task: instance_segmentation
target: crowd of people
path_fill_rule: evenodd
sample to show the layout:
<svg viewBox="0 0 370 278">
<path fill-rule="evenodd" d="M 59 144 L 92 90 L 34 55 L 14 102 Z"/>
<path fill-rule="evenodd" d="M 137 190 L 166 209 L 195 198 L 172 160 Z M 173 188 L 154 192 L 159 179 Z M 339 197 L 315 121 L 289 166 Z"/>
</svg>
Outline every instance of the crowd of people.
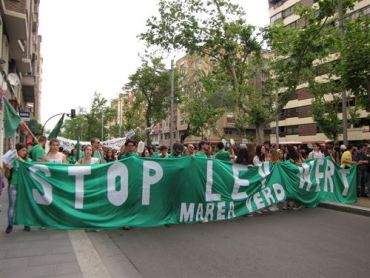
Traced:
<svg viewBox="0 0 370 278">
<path fill-rule="evenodd" d="M 81 165 L 111 162 L 132 156 L 147 158 L 176 158 L 190 156 L 205 158 L 212 158 L 233 163 L 241 164 L 252 167 L 267 161 L 274 163 L 278 161 L 290 161 L 300 167 L 306 159 L 330 157 L 332 161 L 344 168 L 350 168 L 353 164 L 357 164 L 358 174 L 357 195 L 366 198 L 370 192 L 370 147 L 363 143 L 357 147 L 349 145 L 327 144 L 323 146 L 316 142 L 311 145 L 281 145 L 271 144 L 267 142 L 261 145 L 250 144 L 226 145 L 222 142 L 215 144 L 205 141 L 201 141 L 197 144 L 190 143 L 186 144 L 174 143 L 170 152 L 168 146 L 163 145 L 159 147 L 153 146 L 145 146 L 143 142 L 138 143 L 128 138 L 119 150 L 106 147 L 102 145 L 99 138 L 92 138 L 89 145 L 77 146 L 69 151 L 61 147 L 58 139 L 49 140 L 49 151 L 45 153 L 45 146 L 48 139 L 44 136 L 39 136 L 37 145 L 20 143 L 16 144 L 17 157 L 11 165 L 7 165 L 5 175 L 9 181 L 8 192 L 9 200 L 7 233 L 11 233 L 13 229 L 16 197 L 16 190 L 19 180 L 18 175 L 19 161 L 49 162 L 56 163 L 66 163 L 74 165 Z M 262 213 L 283 209 L 299 209 L 303 206 L 292 201 L 282 203 L 280 207 L 271 207 L 258 212 Z M 24 231 L 30 231 L 30 227 L 25 226 Z"/>
</svg>

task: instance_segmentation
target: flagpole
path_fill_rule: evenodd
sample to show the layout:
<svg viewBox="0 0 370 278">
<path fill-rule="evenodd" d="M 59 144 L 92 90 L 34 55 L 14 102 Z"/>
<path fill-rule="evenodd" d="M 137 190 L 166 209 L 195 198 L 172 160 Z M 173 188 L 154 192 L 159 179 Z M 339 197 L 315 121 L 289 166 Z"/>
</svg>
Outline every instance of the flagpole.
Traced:
<svg viewBox="0 0 370 278">
<path fill-rule="evenodd" d="M 39 143 L 37 138 L 36 137 L 25 122 L 24 122 L 22 119 L 21 124 L 25 124 L 24 125 L 27 130 L 31 135 L 36 142 Z"/>
</svg>

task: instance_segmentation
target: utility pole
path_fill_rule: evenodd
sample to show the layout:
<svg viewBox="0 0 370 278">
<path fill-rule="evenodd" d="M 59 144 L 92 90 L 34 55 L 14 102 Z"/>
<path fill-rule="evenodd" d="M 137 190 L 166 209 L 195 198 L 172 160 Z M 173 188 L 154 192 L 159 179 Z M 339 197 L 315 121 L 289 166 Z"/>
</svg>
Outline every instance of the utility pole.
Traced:
<svg viewBox="0 0 370 278">
<path fill-rule="evenodd" d="M 103 113 L 103 109 L 101 112 L 101 141 L 104 141 L 103 137 L 104 135 L 104 124 Z"/>
<path fill-rule="evenodd" d="M 174 132 L 174 122 L 173 124 L 174 118 L 174 61 L 172 58 L 171 63 L 171 71 L 170 90 L 170 148 L 171 152 L 173 151 L 172 149 L 174 138 L 173 134 Z"/>
<path fill-rule="evenodd" d="M 342 88 L 342 110 L 343 130 L 343 144 L 347 146 L 348 144 L 347 123 L 348 122 L 347 117 L 347 97 L 346 92 L 344 88 Z M 338 0 L 338 12 L 339 30 L 341 46 L 341 49 L 343 49 L 344 33 L 344 26 L 343 21 L 344 15 L 343 4 L 343 0 Z M 342 62 L 342 57 L 341 60 Z"/>
<path fill-rule="evenodd" d="M 275 129 L 276 135 L 276 144 L 278 148 L 279 146 L 279 108 L 278 95 L 278 91 L 276 91 L 276 125 Z"/>
</svg>

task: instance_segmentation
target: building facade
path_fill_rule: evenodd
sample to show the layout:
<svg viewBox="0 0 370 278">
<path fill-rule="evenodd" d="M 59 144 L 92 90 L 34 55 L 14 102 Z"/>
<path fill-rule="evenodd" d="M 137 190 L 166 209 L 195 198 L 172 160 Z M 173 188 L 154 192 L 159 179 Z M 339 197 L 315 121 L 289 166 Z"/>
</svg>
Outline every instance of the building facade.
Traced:
<svg viewBox="0 0 370 278">
<path fill-rule="evenodd" d="M 0 0 L 0 52 L 1 56 L 0 65 L 1 69 L 0 86 L 0 98 L 1 102 L 0 109 L 0 153 L 3 153 L 8 147 L 8 142 L 3 138 L 4 130 L 3 122 L 4 116 L 3 98 L 7 98 L 16 110 L 24 115 L 30 115 L 25 117 L 25 121 L 32 119 L 40 121 L 41 75 L 41 70 L 42 60 L 40 51 L 41 37 L 38 33 L 39 17 L 39 8 L 40 0 Z M 29 135 L 26 131 L 21 129 L 14 139 L 16 141 L 29 139 Z"/>
<path fill-rule="evenodd" d="M 203 138 L 199 136 L 188 135 L 188 124 L 186 120 L 187 116 L 183 104 L 175 105 L 174 126 L 174 142 L 181 142 L 186 144 L 191 143 L 196 143 L 203 139 L 206 139 L 214 144 L 224 139 L 230 142 L 231 139 L 237 143 L 246 142 L 254 142 L 256 135 L 256 131 L 254 127 L 250 127 L 246 128 L 245 132 L 240 132 L 235 126 L 235 118 L 233 112 L 228 112 L 218 119 L 212 129 L 208 129 L 204 131 Z M 180 94 L 190 94 L 191 96 L 196 97 L 197 90 L 200 90 L 200 86 L 198 78 L 201 71 L 202 72 L 206 73 L 211 70 L 211 63 L 206 60 L 207 59 L 191 55 L 185 55 L 185 56 L 176 61 L 176 66 L 180 73 Z M 157 125 L 155 127 L 152 132 L 153 143 L 160 145 L 170 145 L 170 116 Z M 269 140 L 270 129 L 268 127 L 265 131 L 265 141 Z"/>
<path fill-rule="evenodd" d="M 322 133 L 313 119 L 311 111 L 311 104 L 313 100 L 313 94 L 309 91 L 308 84 L 300 84 L 297 89 L 297 93 L 287 104 L 282 112 L 278 123 L 279 131 L 279 142 L 300 142 L 304 143 L 319 142 L 324 142 L 329 139 Z M 269 6 L 270 24 L 277 22 L 282 22 L 288 28 L 300 28 L 304 26 L 304 22 L 300 19 L 298 15 L 294 14 L 295 5 L 300 2 L 308 6 L 315 5 L 314 0 L 269 0 Z M 360 111 L 360 121 L 358 125 L 350 125 L 348 129 L 348 141 L 355 141 L 370 140 L 369 124 L 366 119 L 370 113 L 364 111 Z M 370 0 L 356 1 L 354 9 L 349 15 L 350 18 L 355 18 L 360 15 L 368 16 L 370 13 Z M 271 142 L 276 142 L 276 122 L 271 122 L 272 133 L 270 138 Z M 355 99 L 349 97 L 348 102 L 348 107 L 354 104 Z M 335 61 L 336 55 L 327 58 L 328 63 Z M 338 113 L 339 118 L 342 118 L 341 109 L 339 106 Z M 342 141 L 342 133 L 338 139 Z"/>
</svg>

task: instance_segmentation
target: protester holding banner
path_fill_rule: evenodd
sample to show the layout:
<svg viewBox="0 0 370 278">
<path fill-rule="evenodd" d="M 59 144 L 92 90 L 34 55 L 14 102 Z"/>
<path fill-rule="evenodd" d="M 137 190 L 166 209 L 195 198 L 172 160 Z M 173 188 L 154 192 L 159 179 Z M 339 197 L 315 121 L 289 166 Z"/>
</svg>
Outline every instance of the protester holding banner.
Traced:
<svg viewBox="0 0 370 278">
<path fill-rule="evenodd" d="M 253 166 L 253 159 L 248 151 L 246 147 L 241 147 L 243 148 L 240 148 L 237 154 L 237 159 L 236 157 L 235 163 L 249 166 Z"/>
<path fill-rule="evenodd" d="M 101 145 L 100 139 L 96 137 L 94 137 L 90 140 L 93 151 L 93 155 L 92 156 L 99 159 L 101 161 L 99 162 L 104 162 L 104 156 L 103 149 Z"/>
<path fill-rule="evenodd" d="M 353 163 L 352 157 L 353 147 L 352 145 L 348 145 L 347 149 L 344 145 L 342 145 L 340 149 L 346 149 L 343 153 L 341 157 L 341 164 L 342 168 L 347 169 L 351 168 L 351 167 Z M 344 146 L 344 148 L 342 148 L 342 146 Z"/>
<path fill-rule="evenodd" d="M 67 163 L 67 160 L 65 155 L 61 152 L 59 152 L 60 143 L 58 139 L 51 139 L 49 143 L 50 149 L 48 153 L 45 157 L 45 161 L 47 162 L 62 163 Z"/>
<path fill-rule="evenodd" d="M 73 165 L 76 164 L 77 160 L 77 151 L 80 151 L 75 148 L 73 148 L 68 156 L 68 163 Z"/>
<path fill-rule="evenodd" d="M 217 159 L 225 161 L 230 161 L 231 157 L 231 156 L 230 152 L 225 150 L 225 146 L 223 142 L 218 142 L 216 148 L 217 146 L 217 151 L 215 157 Z"/>
<path fill-rule="evenodd" d="M 257 145 L 256 148 L 256 153 L 253 159 L 253 163 L 255 166 L 258 165 L 262 164 L 265 160 L 265 147 L 262 145 Z"/>
<path fill-rule="evenodd" d="M 19 183 L 19 172 L 20 161 L 24 161 L 27 160 L 27 147 L 21 143 L 16 144 L 17 155 L 17 159 L 13 161 L 11 169 L 7 169 L 7 177 L 10 182 L 8 188 L 8 225 L 5 232 L 8 234 L 12 232 L 13 228 L 15 212 L 16 197 L 17 191 L 17 187 Z M 25 225 L 24 230 L 26 231 L 30 231 L 30 227 Z"/>
<path fill-rule="evenodd" d="M 313 150 L 309 153 L 308 158 L 308 159 L 315 158 L 319 159 L 324 157 L 324 155 L 321 151 L 320 146 L 318 143 L 314 143 L 312 144 Z"/>
<path fill-rule="evenodd" d="M 38 139 L 38 144 L 33 147 L 29 152 L 30 158 L 35 162 L 40 162 L 44 161 L 45 155 L 45 151 L 44 149 L 47 139 L 45 136 L 40 136 Z"/>
<path fill-rule="evenodd" d="M 143 152 L 141 156 L 143 157 L 150 158 L 152 156 L 151 151 L 152 150 L 148 147 L 145 147 Z"/>
<path fill-rule="evenodd" d="M 116 160 L 115 156 L 114 158 L 113 150 L 110 148 L 108 148 L 105 156 L 105 161 L 107 162 L 111 162 Z"/>
<path fill-rule="evenodd" d="M 78 164 L 82 165 L 97 164 L 101 162 L 101 161 L 99 158 L 95 157 L 92 156 L 93 152 L 93 149 L 91 145 L 86 145 L 84 151 L 84 157 L 80 159 L 77 163 Z"/>
<path fill-rule="evenodd" d="M 210 146 L 209 142 L 205 141 L 200 141 L 199 144 L 199 151 L 194 155 L 197 157 L 208 158 L 209 150 L 210 150 Z"/>
<path fill-rule="evenodd" d="M 366 182 L 367 174 L 367 166 L 369 162 L 366 153 L 367 149 L 367 145 L 366 144 L 362 144 L 359 150 L 354 158 L 358 166 L 357 168 L 358 170 L 357 183 L 357 193 L 359 197 L 368 197 L 368 196 L 365 191 Z"/>
<path fill-rule="evenodd" d="M 174 142 L 172 150 L 173 149 L 172 153 L 167 157 L 169 158 L 179 158 L 183 156 L 184 147 L 182 144 L 178 143 L 175 143 Z"/>
<path fill-rule="evenodd" d="M 188 144 L 187 147 L 188 155 L 190 156 L 194 156 L 196 152 L 195 147 L 193 144 Z"/>
<path fill-rule="evenodd" d="M 287 156 L 290 162 L 295 164 L 300 167 L 302 167 L 303 160 L 298 151 L 295 147 L 291 145 L 287 145 Z M 303 206 L 303 205 L 297 202 L 298 201 L 288 200 L 287 205 L 289 205 L 287 207 L 285 206 L 286 204 L 284 204 L 283 209 L 289 208 L 294 210 L 298 210 L 304 207 Z"/>
<path fill-rule="evenodd" d="M 159 158 L 167 158 L 168 156 L 168 147 L 164 145 L 162 145 L 159 150 L 160 150 L 160 153 Z"/>
<path fill-rule="evenodd" d="M 136 141 L 129 139 L 125 142 L 125 152 L 121 158 L 123 158 L 133 156 L 137 156 L 136 149 L 137 145 Z"/>
</svg>

